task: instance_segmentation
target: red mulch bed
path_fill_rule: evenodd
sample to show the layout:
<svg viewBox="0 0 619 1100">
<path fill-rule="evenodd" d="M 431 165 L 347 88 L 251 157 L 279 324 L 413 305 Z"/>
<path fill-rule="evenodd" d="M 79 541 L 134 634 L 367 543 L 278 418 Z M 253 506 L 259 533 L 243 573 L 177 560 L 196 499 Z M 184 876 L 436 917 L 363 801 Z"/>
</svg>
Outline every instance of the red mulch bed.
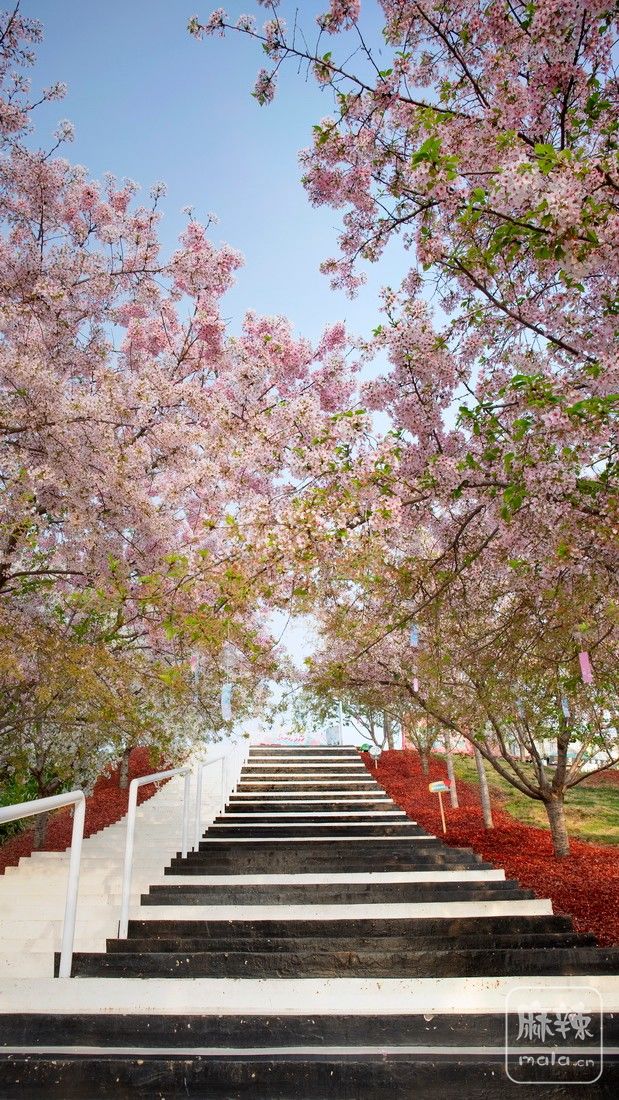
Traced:
<svg viewBox="0 0 619 1100">
<path fill-rule="evenodd" d="M 445 761 L 432 758 L 428 777 L 422 773 L 418 755 L 411 751 L 385 751 L 376 770 L 367 754 L 362 754 L 365 764 L 393 799 L 410 817 L 451 846 L 472 848 L 487 861 L 504 869 L 508 878 L 513 878 L 542 897 L 551 899 L 555 913 L 571 916 L 578 932 L 593 932 L 601 945 L 619 945 L 619 861 L 617 848 L 571 839 L 571 857 L 558 860 L 553 853 L 549 831 L 520 823 L 493 803 L 494 830 L 484 829 L 478 792 L 473 785 L 457 780 L 460 809 L 452 810 L 448 794 L 443 795 L 448 832 L 443 836 L 437 795 L 428 791 L 428 782 L 447 778 Z"/>
<path fill-rule="evenodd" d="M 87 798 L 84 836 L 87 837 L 116 822 L 127 813 L 128 789 L 120 789 L 118 767 L 98 780 L 91 796 Z M 70 846 L 72 827 L 72 808 L 68 807 L 55 812 L 49 817 L 45 844 L 41 851 L 63 851 Z M 0 875 L 9 866 L 17 865 L 21 857 L 31 855 L 34 849 L 34 834 L 33 827 L 8 839 L 4 844 L 0 844 Z M 135 748 L 131 754 L 129 764 L 129 780 L 146 775 L 156 770 L 149 757 L 148 748 Z M 138 805 L 154 796 L 160 784 L 147 784 L 138 789 Z"/>
<path fill-rule="evenodd" d="M 582 786 L 607 786 L 619 787 L 619 768 L 614 767 L 606 770 L 597 772 L 591 775 L 583 782 Z"/>
</svg>

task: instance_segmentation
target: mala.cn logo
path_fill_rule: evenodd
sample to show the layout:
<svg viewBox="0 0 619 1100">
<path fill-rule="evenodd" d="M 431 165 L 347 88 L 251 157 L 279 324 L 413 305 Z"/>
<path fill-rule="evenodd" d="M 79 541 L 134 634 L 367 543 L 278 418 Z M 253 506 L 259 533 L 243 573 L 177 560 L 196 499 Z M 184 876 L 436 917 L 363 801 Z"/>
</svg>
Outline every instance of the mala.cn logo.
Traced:
<svg viewBox="0 0 619 1100">
<path fill-rule="evenodd" d="M 552 1008 L 548 1008 L 548 986 L 518 986 L 510 991 L 506 998 L 505 1027 L 505 1067 L 508 1078 L 516 1083 L 537 1085 L 564 1083 L 589 1085 L 599 1080 L 603 1071 L 603 1012 L 601 996 L 593 987 L 555 987 L 552 991 Z"/>
</svg>

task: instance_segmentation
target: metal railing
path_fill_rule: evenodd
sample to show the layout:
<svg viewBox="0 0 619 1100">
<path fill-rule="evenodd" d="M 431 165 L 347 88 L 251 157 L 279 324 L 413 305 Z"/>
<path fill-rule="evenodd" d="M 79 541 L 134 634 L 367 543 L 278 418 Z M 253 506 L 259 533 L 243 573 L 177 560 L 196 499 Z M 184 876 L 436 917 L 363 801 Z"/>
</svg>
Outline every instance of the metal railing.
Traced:
<svg viewBox="0 0 619 1100">
<path fill-rule="evenodd" d="M 158 781 L 178 775 L 185 775 L 184 788 L 181 849 L 183 858 L 187 855 L 188 845 L 188 837 L 191 770 L 190 766 L 186 766 L 133 779 L 130 784 L 127 817 L 127 824 L 122 886 L 121 908 L 118 935 L 119 940 L 127 938 L 134 848 L 134 841 L 137 804 L 137 791 L 140 786 Z"/>
<path fill-rule="evenodd" d="M 232 748 L 232 752 L 224 752 L 197 764 L 197 778 L 195 812 L 194 833 L 194 850 L 198 849 L 202 834 L 202 786 L 204 773 L 207 768 L 217 763 L 221 763 L 221 787 L 220 812 L 224 812 L 228 795 L 231 791 L 235 790 L 245 757 L 245 748 L 241 743 Z M 233 764 L 233 779 L 229 792 L 229 767 L 231 760 Z"/>
<path fill-rule="evenodd" d="M 0 808 L 0 824 L 40 814 L 71 805 L 75 805 L 72 832 L 65 909 L 63 922 L 59 970 L 59 978 L 71 977 L 81 856 L 85 817 L 85 796 L 83 791 L 78 790 L 66 793 Z"/>
<path fill-rule="evenodd" d="M 65 910 L 64 914 L 59 969 L 59 977 L 71 977 L 81 856 L 85 816 L 85 794 L 79 790 L 0 808 L 0 824 L 43 813 L 71 805 L 75 805 L 70 852 Z M 184 859 L 188 851 L 190 803 L 191 767 L 186 766 L 132 779 L 129 789 L 120 917 L 117 938 L 127 938 L 128 930 L 137 806 L 137 794 L 139 787 L 179 775 L 184 776 L 181 852 Z M 223 753 L 197 764 L 197 789 L 196 793 L 194 847 L 198 849 L 202 827 L 202 782 L 204 769 L 221 761 L 221 811 L 225 809 L 226 800 L 230 792 L 235 790 L 249 747 L 242 742 L 233 747 L 232 752 Z M 232 782 L 228 790 L 231 764 L 233 768 Z"/>
</svg>

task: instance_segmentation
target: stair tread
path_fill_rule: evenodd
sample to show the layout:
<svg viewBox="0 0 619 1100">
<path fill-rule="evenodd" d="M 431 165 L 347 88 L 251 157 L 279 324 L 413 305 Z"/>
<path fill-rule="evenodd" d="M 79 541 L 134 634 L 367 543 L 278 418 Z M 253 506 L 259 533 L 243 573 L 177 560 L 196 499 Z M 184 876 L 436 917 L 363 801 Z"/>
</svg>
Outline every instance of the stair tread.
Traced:
<svg viewBox="0 0 619 1100">
<path fill-rule="evenodd" d="M 553 914 L 549 902 L 502 874 L 470 848 L 452 848 L 411 820 L 386 793 L 355 750 L 344 748 L 253 747 L 236 788 L 195 849 L 184 858 L 176 851 L 141 895 L 141 908 L 133 911 L 126 939 L 107 938 L 104 950 L 76 951 L 71 983 L 57 983 L 58 996 L 47 996 L 48 1011 L 36 1012 L 42 986 L 29 997 L 27 1011 L 0 1015 L 0 1093 L 3 1099 L 142 1095 L 261 1100 L 389 1098 L 422 1095 L 486 1100 L 512 1088 L 504 1074 L 505 996 L 515 979 L 541 986 L 548 1004 L 565 997 L 566 987 L 585 997 L 584 981 L 607 992 L 619 965 L 619 949 L 599 948 L 593 936 L 575 931 L 570 918 Z M 601 1095 L 614 1095 L 619 1078 L 619 1012 L 605 1016 L 607 1066 Z M 539 1086 L 513 1085 L 517 1100 L 539 1094 Z M 572 1095 L 559 1084 L 547 1096 Z"/>
</svg>

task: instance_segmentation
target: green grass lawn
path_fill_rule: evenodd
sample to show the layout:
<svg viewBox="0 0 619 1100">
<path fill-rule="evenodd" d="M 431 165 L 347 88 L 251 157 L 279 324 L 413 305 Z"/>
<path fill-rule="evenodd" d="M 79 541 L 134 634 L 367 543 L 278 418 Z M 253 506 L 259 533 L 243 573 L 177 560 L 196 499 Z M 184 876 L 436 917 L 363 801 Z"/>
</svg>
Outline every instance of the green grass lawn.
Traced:
<svg viewBox="0 0 619 1100">
<path fill-rule="evenodd" d="M 590 786 L 585 782 L 570 790 L 566 797 L 566 813 L 568 829 L 571 836 L 601 844 L 619 845 L 619 786 L 604 783 L 604 778 L 600 777 L 600 785 Z M 502 809 L 521 822 L 539 827 L 548 828 L 547 817 L 542 803 L 531 799 L 512 787 L 495 772 L 490 765 L 485 765 L 492 801 L 500 804 Z M 477 786 L 477 773 L 474 760 L 470 757 L 456 756 L 454 762 L 456 776 Z"/>
</svg>

